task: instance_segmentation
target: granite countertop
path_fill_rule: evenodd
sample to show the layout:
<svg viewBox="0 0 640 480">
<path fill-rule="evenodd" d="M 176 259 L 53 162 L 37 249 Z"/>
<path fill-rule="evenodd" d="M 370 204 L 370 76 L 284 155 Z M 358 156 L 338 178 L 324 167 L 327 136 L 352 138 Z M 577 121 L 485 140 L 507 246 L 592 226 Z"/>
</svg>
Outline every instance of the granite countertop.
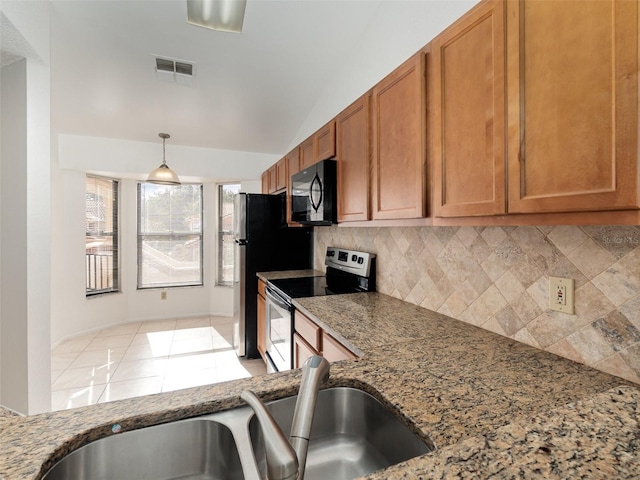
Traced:
<svg viewBox="0 0 640 480">
<path fill-rule="evenodd" d="M 397 407 L 407 420 L 432 439 L 438 450 L 368 476 L 371 480 L 410 478 L 617 478 L 640 478 L 640 388 L 623 380 L 425 309 L 376 293 L 296 299 L 293 303 L 332 335 L 354 350 L 367 354 L 358 362 L 374 364 L 379 370 L 367 373 L 366 381 L 376 394 Z"/>
<path fill-rule="evenodd" d="M 305 270 L 293 270 L 281 271 L 261 272 L 257 273 L 257 277 L 265 281 L 287 278 L 300 278 L 304 277 L 325 276 L 325 272 L 313 269 L 307 269 Z"/>
<path fill-rule="evenodd" d="M 639 478 L 640 464 L 637 450 L 640 443 L 640 388 L 628 382 L 433 312 L 378 293 L 352 294 L 296 299 L 293 304 L 362 357 L 333 364 L 328 386 L 351 386 L 368 391 L 389 406 L 416 433 L 435 442 L 436 451 L 366 476 L 371 480 L 410 478 Z M 300 379 L 300 370 L 275 374 L 28 417 L 9 416 L 0 423 L 0 479 L 38 479 L 59 457 L 95 439 L 111 434 L 112 424 L 119 423 L 123 431 L 240 406 L 239 393 L 250 388 L 267 401 L 296 393 Z"/>
</svg>

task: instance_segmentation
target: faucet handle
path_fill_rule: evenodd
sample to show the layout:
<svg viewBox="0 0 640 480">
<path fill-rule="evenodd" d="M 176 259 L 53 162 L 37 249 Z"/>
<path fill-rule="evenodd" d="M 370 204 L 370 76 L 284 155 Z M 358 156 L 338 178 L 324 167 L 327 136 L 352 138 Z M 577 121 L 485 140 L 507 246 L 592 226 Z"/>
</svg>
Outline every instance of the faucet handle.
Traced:
<svg viewBox="0 0 640 480">
<path fill-rule="evenodd" d="M 295 480 L 298 475 L 298 461 L 296 453 L 276 422 L 264 404 L 252 391 L 244 390 L 241 394 L 241 398 L 252 408 L 259 422 L 264 438 L 265 448 L 267 463 L 267 477 L 271 480 Z"/>
<path fill-rule="evenodd" d="M 303 364 L 301 383 L 294 411 L 289 441 L 296 453 L 299 465 L 299 478 L 303 480 L 305 472 L 308 448 L 315 408 L 319 390 L 322 383 L 326 381 L 329 375 L 330 368 L 330 364 L 326 359 L 321 356 L 312 356 Z"/>
</svg>

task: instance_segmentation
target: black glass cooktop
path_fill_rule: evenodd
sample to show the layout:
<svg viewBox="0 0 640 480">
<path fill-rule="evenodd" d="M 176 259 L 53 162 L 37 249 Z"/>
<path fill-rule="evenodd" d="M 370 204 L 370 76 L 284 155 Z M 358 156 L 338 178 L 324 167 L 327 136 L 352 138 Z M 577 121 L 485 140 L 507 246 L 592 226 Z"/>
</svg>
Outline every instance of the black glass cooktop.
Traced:
<svg viewBox="0 0 640 480">
<path fill-rule="evenodd" d="M 269 280 L 269 283 L 282 293 L 285 297 L 292 298 L 297 298 L 319 296 L 330 295 L 334 293 L 327 286 L 326 276 L 317 276 L 315 277 L 310 277 L 290 278 Z"/>
</svg>

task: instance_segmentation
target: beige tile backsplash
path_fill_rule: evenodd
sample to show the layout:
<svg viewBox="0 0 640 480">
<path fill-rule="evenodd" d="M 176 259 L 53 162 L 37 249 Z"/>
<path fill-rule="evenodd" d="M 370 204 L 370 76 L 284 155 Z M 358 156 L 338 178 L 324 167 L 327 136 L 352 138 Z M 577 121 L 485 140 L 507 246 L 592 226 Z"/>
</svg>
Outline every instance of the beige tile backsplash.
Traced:
<svg viewBox="0 0 640 480">
<path fill-rule="evenodd" d="M 315 267 L 324 271 L 323 258 L 327 245 L 377 253 L 377 291 L 447 315 L 632 381 L 640 384 L 640 226 L 577 227 L 573 226 L 548 227 L 388 227 L 384 228 L 320 227 L 315 228 Z M 575 279 L 575 316 L 548 310 L 548 276 L 566 277 Z"/>
</svg>

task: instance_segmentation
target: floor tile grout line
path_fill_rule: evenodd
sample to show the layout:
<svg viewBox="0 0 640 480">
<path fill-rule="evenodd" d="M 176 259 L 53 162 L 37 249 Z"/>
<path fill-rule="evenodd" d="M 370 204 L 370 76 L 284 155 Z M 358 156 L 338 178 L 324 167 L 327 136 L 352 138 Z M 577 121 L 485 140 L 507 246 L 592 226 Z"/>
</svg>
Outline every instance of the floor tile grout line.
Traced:
<svg viewBox="0 0 640 480">
<path fill-rule="evenodd" d="M 159 390 L 153 393 L 165 392 L 165 388 L 171 386 L 167 383 L 170 376 L 165 369 L 161 375 L 155 375 L 140 377 L 114 382 L 113 377 L 121 366 L 130 349 L 135 346 L 133 342 L 136 336 L 141 333 L 156 333 L 154 332 L 140 332 L 145 323 L 154 323 L 152 322 L 140 322 L 140 324 L 133 334 L 131 339 L 127 344 L 117 361 L 113 360 L 114 370 L 109 374 L 108 379 L 103 385 L 104 387 L 98 398 L 91 403 L 96 404 L 101 402 L 110 386 L 122 382 L 135 382 L 157 377 L 162 379 Z M 187 325 L 180 327 L 179 318 L 174 324 L 174 328 L 167 330 L 159 330 L 156 332 L 171 332 L 171 338 L 169 346 L 169 353 L 166 357 L 168 361 L 172 356 L 170 353 L 174 341 L 188 341 L 193 339 L 188 338 L 181 340 L 175 340 L 176 331 L 207 327 L 211 329 L 207 336 L 215 343 L 214 335 L 217 334 L 226 341 L 230 342 L 226 335 L 219 333 L 219 329 L 224 329 L 233 325 L 232 321 L 224 321 L 217 326 L 212 323 L 212 316 L 208 316 L 208 325 L 192 326 Z M 226 367 L 241 366 L 249 377 L 263 373 L 261 372 L 255 373 L 253 368 L 250 370 L 244 366 L 241 359 L 236 358 L 236 364 L 219 363 L 214 361 L 212 367 L 197 368 L 192 371 L 196 372 L 203 370 L 209 371 L 213 369 L 215 373 L 215 377 L 202 384 L 200 380 L 195 380 L 191 386 L 188 381 L 184 386 L 180 386 L 166 391 L 171 391 L 194 386 L 231 380 L 233 378 L 220 378 L 218 375 L 218 369 L 226 370 Z M 87 350 L 88 345 L 103 332 L 109 329 L 106 329 L 97 333 L 85 346 L 80 352 L 69 352 L 76 353 L 73 360 L 61 371 L 60 375 L 67 371 L 82 353 L 97 350 Z M 225 353 L 234 350 L 230 345 L 226 347 L 214 347 L 207 351 L 213 355 L 214 360 Z M 82 386 L 63 389 L 59 391 L 73 390 L 80 388 L 88 388 L 89 385 Z M 131 361 L 151 360 L 157 357 L 149 358 L 135 358 Z M 182 352 L 179 354 L 174 354 L 173 357 L 183 356 L 187 356 L 189 352 Z M 194 351 L 195 354 L 207 352 Z M 134 394 L 131 396 L 138 396 L 142 394 Z M 120 328 L 120 327 L 113 327 L 114 330 Z M 111 336 L 107 334 L 102 336 L 106 337 Z M 128 397 L 117 397 L 120 398 L 130 398 Z M 229 360 L 225 357 L 225 362 Z M 104 348 L 106 351 L 109 347 Z"/>
</svg>

